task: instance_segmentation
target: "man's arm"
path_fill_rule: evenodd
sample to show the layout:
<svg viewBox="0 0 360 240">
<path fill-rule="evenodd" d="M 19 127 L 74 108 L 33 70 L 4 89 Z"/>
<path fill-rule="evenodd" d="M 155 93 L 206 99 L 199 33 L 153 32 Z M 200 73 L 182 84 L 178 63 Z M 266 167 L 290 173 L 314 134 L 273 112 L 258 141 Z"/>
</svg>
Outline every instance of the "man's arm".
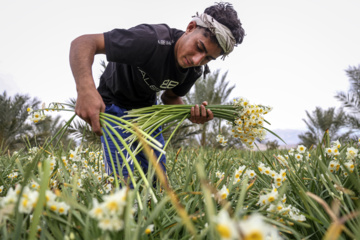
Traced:
<svg viewBox="0 0 360 240">
<path fill-rule="evenodd" d="M 212 120 L 214 116 L 210 109 L 205 110 L 205 105 L 206 107 L 207 103 L 205 100 L 200 107 L 196 104 L 195 106 L 191 108 L 191 112 L 190 121 L 194 123 L 198 123 L 203 124 L 208 121 Z M 165 90 L 161 96 L 161 98 L 164 104 L 170 105 L 179 104 L 184 104 L 184 103 L 181 97 L 177 95 L 171 90 Z"/>
<path fill-rule="evenodd" d="M 78 95 L 75 109 L 75 113 L 81 118 L 91 125 L 92 129 L 99 137 L 102 133 L 99 118 L 99 113 L 105 111 L 105 105 L 101 97 L 96 88 L 92 74 L 92 66 L 95 54 L 105 53 L 105 46 L 103 34 L 95 34 L 91 35 L 84 35 L 79 37 L 72 41 L 70 49 L 70 64 L 75 81 Z"/>
</svg>

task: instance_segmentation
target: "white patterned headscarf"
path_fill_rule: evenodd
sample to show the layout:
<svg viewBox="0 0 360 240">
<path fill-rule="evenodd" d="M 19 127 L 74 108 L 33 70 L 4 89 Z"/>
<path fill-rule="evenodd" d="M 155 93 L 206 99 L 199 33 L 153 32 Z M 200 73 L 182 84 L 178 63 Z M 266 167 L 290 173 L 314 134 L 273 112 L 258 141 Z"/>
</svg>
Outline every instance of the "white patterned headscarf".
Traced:
<svg viewBox="0 0 360 240">
<path fill-rule="evenodd" d="M 202 14 L 195 16 L 194 16 L 192 20 L 196 22 L 197 25 L 208 29 L 215 35 L 218 42 L 224 53 L 223 58 L 233 51 L 234 47 L 236 43 L 235 39 L 232 34 L 230 30 L 224 25 L 215 20 L 214 18 L 209 15 L 205 14 L 207 13 L 202 13 Z"/>
</svg>

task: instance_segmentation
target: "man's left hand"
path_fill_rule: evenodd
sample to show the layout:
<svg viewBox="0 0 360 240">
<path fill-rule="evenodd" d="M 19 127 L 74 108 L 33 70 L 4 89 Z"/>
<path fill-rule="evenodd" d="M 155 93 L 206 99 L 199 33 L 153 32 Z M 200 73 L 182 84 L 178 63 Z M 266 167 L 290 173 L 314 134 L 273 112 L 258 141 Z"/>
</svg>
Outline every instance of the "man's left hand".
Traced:
<svg viewBox="0 0 360 240">
<path fill-rule="evenodd" d="M 206 107 L 208 105 L 207 101 L 205 101 L 201 104 L 200 108 L 197 104 L 195 106 L 191 108 L 191 112 L 190 121 L 194 123 L 203 124 L 208 121 L 212 120 L 214 117 L 212 111 L 209 109 L 205 109 L 205 105 Z"/>
</svg>

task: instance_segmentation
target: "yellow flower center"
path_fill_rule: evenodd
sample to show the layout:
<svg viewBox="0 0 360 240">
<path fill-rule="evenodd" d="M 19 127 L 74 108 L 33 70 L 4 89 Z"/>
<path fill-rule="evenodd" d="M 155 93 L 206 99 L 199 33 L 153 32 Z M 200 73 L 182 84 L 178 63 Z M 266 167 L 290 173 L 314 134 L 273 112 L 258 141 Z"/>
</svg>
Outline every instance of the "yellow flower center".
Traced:
<svg viewBox="0 0 360 240">
<path fill-rule="evenodd" d="M 118 208 L 118 204 L 114 201 L 112 201 L 108 203 L 107 204 L 108 209 L 110 209 L 110 211 L 116 211 Z"/>
<path fill-rule="evenodd" d="M 262 233 L 263 232 L 258 231 L 260 230 L 256 230 L 252 232 L 244 237 L 244 240 L 260 240 L 264 239 L 264 237 Z"/>
<path fill-rule="evenodd" d="M 229 227 L 224 224 L 218 224 L 216 227 L 216 229 L 220 235 L 222 237 L 226 238 L 230 238 L 231 234 Z"/>
<path fill-rule="evenodd" d="M 150 234 L 151 232 L 152 231 L 148 228 L 145 230 L 145 234 Z"/>
<path fill-rule="evenodd" d="M 28 204 L 28 199 L 24 199 L 22 203 L 22 204 L 25 208 Z"/>
</svg>

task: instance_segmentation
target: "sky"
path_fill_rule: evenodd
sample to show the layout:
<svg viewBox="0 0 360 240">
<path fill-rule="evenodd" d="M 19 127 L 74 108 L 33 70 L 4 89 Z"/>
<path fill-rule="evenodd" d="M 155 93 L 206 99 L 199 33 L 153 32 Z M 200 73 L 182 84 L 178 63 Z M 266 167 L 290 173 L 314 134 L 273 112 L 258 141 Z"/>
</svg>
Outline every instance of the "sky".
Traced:
<svg viewBox="0 0 360 240">
<path fill-rule="evenodd" d="M 272 106 L 274 110 L 265 117 L 271 124 L 270 129 L 288 129 L 307 130 L 303 119 L 307 119 L 306 111 L 311 113 L 317 106 L 326 109 L 330 107 L 340 107 L 340 103 L 334 96 L 339 91 L 347 92 L 349 88 L 349 81 L 345 71 L 350 66 L 360 66 L 360 0 L 246 0 L 229 1 L 237 11 L 246 33 L 244 40 L 224 61 L 220 59 L 209 64 L 211 70 L 221 69 L 221 73 L 228 71 L 227 79 L 235 88 L 229 98 L 245 97 L 252 103 Z M 6 91 L 10 96 L 20 93 L 35 97 L 46 103 L 55 102 L 65 102 L 70 98 L 77 98 L 76 88 L 69 64 L 69 52 L 71 41 L 82 34 L 101 33 L 117 28 L 129 28 L 142 23 L 165 23 L 174 28 L 185 30 L 193 15 L 216 2 L 205 0 L 183 0 L 179 1 L 161 0 L 121 1 L 105 0 L 101 1 L 65 0 L 60 1 L 22 0 L 15 1 L 3 0 L 0 5 L 0 92 Z M 97 86 L 101 72 L 100 60 L 105 60 L 105 55 L 96 55 L 93 66 L 93 74 Z"/>
</svg>

